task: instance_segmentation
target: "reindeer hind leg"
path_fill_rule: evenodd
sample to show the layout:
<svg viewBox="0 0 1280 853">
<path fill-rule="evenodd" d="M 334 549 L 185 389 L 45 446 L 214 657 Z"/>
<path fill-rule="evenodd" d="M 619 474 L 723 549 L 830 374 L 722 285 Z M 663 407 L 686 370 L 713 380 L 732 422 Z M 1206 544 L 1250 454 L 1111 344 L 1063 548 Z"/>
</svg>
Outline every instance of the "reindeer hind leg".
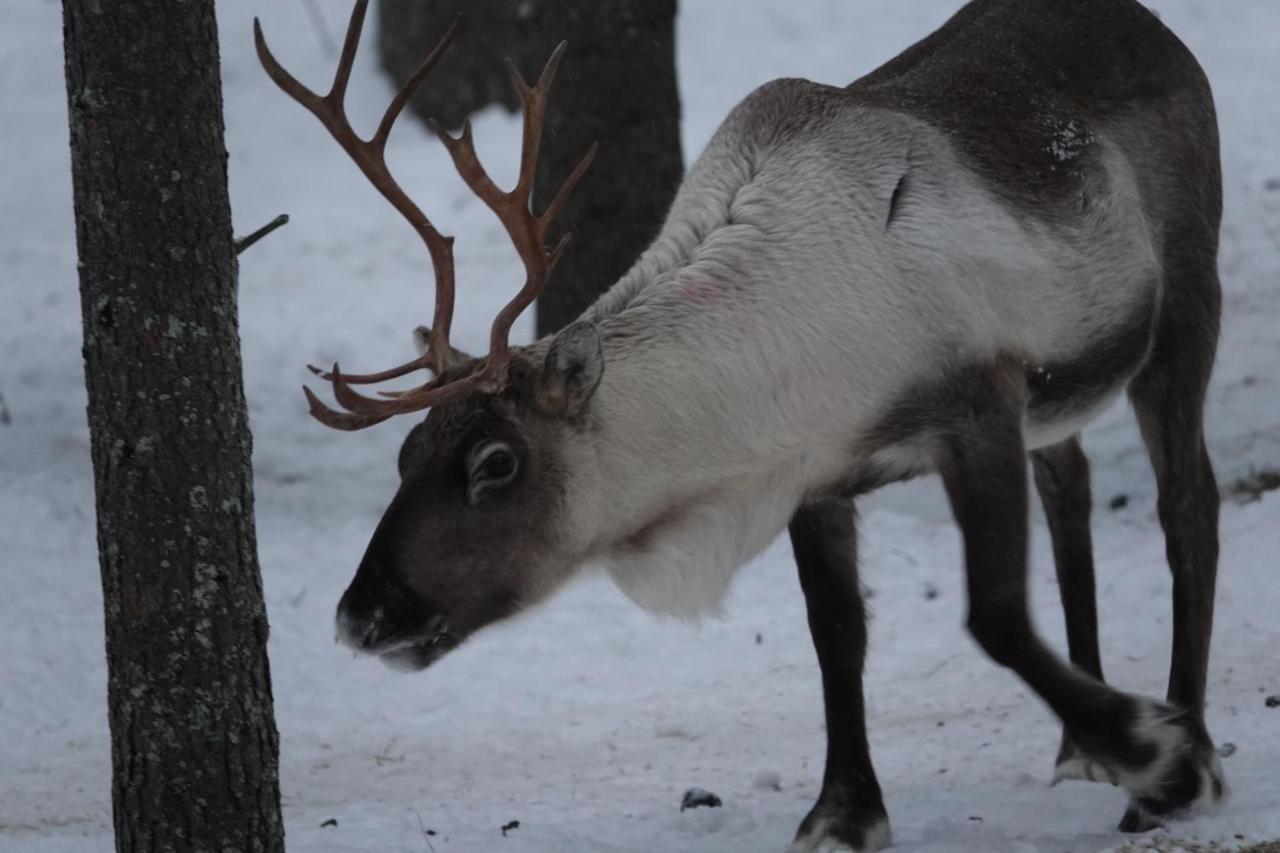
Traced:
<svg viewBox="0 0 1280 853">
<path fill-rule="evenodd" d="M 1197 240 L 1194 233 L 1171 235 L 1166 266 L 1165 302 L 1149 362 L 1130 384 L 1129 392 L 1156 476 L 1158 515 L 1165 535 L 1167 561 L 1173 576 L 1173 639 L 1167 699 L 1187 713 L 1197 736 L 1193 761 L 1202 773 L 1200 800 L 1213 803 L 1225 795 L 1222 773 L 1203 719 L 1217 570 L 1219 494 L 1205 442 L 1203 427 L 1204 402 L 1218 338 L 1221 295 L 1216 269 L 1216 241 Z M 1121 828 L 1144 827 L 1141 803 L 1134 803 Z"/>
</svg>

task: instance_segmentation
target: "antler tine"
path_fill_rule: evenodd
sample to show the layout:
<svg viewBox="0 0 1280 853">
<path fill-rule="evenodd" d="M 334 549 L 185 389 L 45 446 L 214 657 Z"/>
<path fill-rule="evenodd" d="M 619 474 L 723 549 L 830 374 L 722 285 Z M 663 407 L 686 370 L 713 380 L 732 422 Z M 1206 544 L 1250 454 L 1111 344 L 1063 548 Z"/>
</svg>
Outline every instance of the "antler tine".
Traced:
<svg viewBox="0 0 1280 853">
<path fill-rule="evenodd" d="M 354 6 L 334 79 L 329 92 L 322 96 L 302 84 L 278 62 L 268 47 L 258 18 L 254 18 L 255 47 L 261 64 L 275 83 L 287 94 L 314 114 L 349 152 L 348 143 L 359 142 L 346 117 L 343 104 L 369 0 L 358 0 Z"/>
<path fill-rule="evenodd" d="M 373 384 L 406 375 L 416 370 L 425 368 L 423 355 L 396 367 L 380 372 L 369 374 L 343 374 L 343 380 L 349 384 Z M 320 378 L 329 382 L 333 376 L 332 372 L 325 371 L 313 365 L 307 365 L 307 369 Z"/>
<path fill-rule="evenodd" d="M 331 385 L 335 399 L 347 412 L 357 415 L 369 417 L 386 417 L 408 410 L 398 405 L 398 400 L 377 399 L 361 395 L 349 386 L 348 381 L 335 362 L 332 370 L 326 376 Z M 429 389 L 432 383 L 428 384 L 404 396 Z"/>
<path fill-rule="evenodd" d="M 325 98 L 339 105 L 344 104 L 346 91 L 354 61 L 367 10 L 368 0 L 357 0 L 353 8 L 333 82 L 329 93 Z"/>
<path fill-rule="evenodd" d="M 572 171 L 541 216 L 535 216 L 530 207 L 542 136 L 546 105 L 557 68 L 567 48 L 567 43 L 562 41 L 553 52 L 539 76 L 537 84 L 531 87 L 508 59 L 507 66 L 512 83 L 521 101 L 523 125 L 520 171 L 514 187 L 508 192 L 498 188 L 480 162 L 475 151 L 470 123 L 465 123 L 459 137 L 452 137 L 437 124 L 433 124 L 461 176 L 471 189 L 499 217 L 526 268 L 526 281 L 514 298 L 501 310 L 491 326 L 490 349 L 484 370 L 485 380 L 492 388 L 505 383 L 509 351 L 509 333 L 514 321 L 544 290 L 551 272 L 569 241 L 567 234 L 550 253 L 544 244 L 547 228 L 595 157 L 596 145 L 592 147 Z"/>
<path fill-rule="evenodd" d="M 360 394 L 351 388 L 335 362 L 329 380 L 334 393 L 334 399 L 348 411 L 356 414 L 377 416 L 389 413 L 386 400 L 367 397 Z"/>
<path fill-rule="evenodd" d="M 544 210 L 537 218 L 540 231 L 544 236 L 550 224 L 554 219 L 578 183 L 594 160 L 598 150 L 598 142 L 593 142 L 589 149 L 562 183 L 556 194 Z"/>
<path fill-rule="evenodd" d="M 312 416 L 323 424 L 332 428 L 347 431 L 353 431 L 362 429 L 378 424 L 390 418 L 391 414 L 379 416 L 358 415 L 351 413 L 337 411 L 323 404 L 307 386 L 302 387 L 309 404 L 309 411 Z"/>
<path fill-rule="evenodd" d="M 556 47 L 544 67 L 535 86 L 531 88 L 509 58 L 505 62 L 510 79 L 521 100 L 524 122 L 520 171 L 516 187 L 511 193 L 529 198 L 533 190 L 541 144 L 545 109 L 551 86 L 560 62 L 567 48 L 567 41 L 562 40 Z"/>
<path fill-rule="evenodd" d="M 484 386 L 487 373 L 483 368 L 464 378 L 443 384 L 439 377 L 418 388 L 406 391 L 385 393 L 383 399 L 371 398 L 360 394 L 348 386 L 346 378 L 335 363 L 329 377 L 336 401 L 349 412 L 363 417 L 388 417 L 392 415 L 417 411 L 436 405 L 440 405 L 460 398 L 472 389 Z"/>
<path fill-rule="evenodd" d="M 422 357 L 423 362 L 433 365 L 436 374 L 449 368 L 452 350 L 449 340 L 454 309 L 455 291 L 453 259 L 452 251 L 454 238 L 441 236 L 418 210 L 419 215 L 437 239 L 429 240 L 424 236 L 431 255 L 437 281 L 432 327 L 427 351 Z M 398 91 L 387 108 L 370 143 L 381 155 L 394 124 L 414 93 L 427 78 L 457 37 L 461 15 L 457 15 L 438 43 Z M 447 287 L 442 275 L 447 268 Z"/>
<path fill-rule="evenodd" d="M 458 34 L 457 18 L 435 47 L 395 95 L 385 111 L 373 137 L 366 141 L 355 132 L 345 111 L 345 96 L 369 1 L 358 0 L 353 8 L 342 51 L 330 91 L 323 97 L 304 86 L 277 61 L 268 47 L 259 20 L 254 21 L 255 44 L 260 61 L 271 78 L 283 91 L 315 115 L 366 176 L 370 182 L 414 228 L 428 249 L 436 279 L 434 320 L 427 352 L 399 375 L 421 368 L 442 372 L 449 366 L 451 349 L 449 342 L 454 301 L 454 267 L 451 237 L 444 237 L 403 190 L 391 174 L 385 162 L 385 146 L 394 124 L 412 95 L 436 66 Z M 351 381 L 379 381 L 365 378 L 384 374 L 366 374 Z"/>
<path fill-rule="evenodd" d="M 425 80 L 457 37 L 462 15 L 458 15 L 434 48 L 402 86 L 386 109 L 372 140 L 377 145 L 384 146 L 392 127 L 414 93 Z"/>
</svg>

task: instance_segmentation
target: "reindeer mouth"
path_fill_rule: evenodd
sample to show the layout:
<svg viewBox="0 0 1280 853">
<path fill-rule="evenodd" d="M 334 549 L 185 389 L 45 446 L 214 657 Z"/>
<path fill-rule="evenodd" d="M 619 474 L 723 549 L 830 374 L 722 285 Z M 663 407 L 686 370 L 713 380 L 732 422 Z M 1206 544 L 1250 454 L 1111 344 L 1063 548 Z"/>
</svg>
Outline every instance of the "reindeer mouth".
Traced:
<svg viewBox="0 0 1280 853">
<path fill-rule="evenodd" d="M 419 670 L 427 667 L 459 644 L 463 638 L 449 627 L 443 615 L 435 615 L 423 621 L 400 618 L 399 625 L 383 607 L 375 607 L 370 615 L 362 619 L 352 617 L 340 606 L 337 621 L 337 640 L 347 645 L 357 653 L 375 656 L 391 668 L 407 671 Z"/>
<path fill-rule="evenodd" d="M 460 643 L 460 639 L 449 630 L 442 617 L 432 617 L 425 627 L 410 635 L 390 641 L 383 647 L 372 651 L 384 664 L 393 669 L 404 671 L 418 671 L 426 668 L 438 660 Z"/>
</svg>

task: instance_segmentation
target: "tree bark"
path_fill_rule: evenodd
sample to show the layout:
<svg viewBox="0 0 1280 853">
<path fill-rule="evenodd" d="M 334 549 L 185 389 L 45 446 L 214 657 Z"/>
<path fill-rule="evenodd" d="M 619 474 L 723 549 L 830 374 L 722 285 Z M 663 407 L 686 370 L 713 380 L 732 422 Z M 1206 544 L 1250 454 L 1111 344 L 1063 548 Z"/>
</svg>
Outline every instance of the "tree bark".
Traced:
<svg viewBox="0 0 1280 853">
<path fill-rule="evenodd" d="M 541 209 L 552 199 L 561 182 L 594 140 L 600 145 L 596 159 L 560 215 L 557 225 L 574 233 L 573 242 L 557 265 L 554 279 L 537 303 L 537 334 L 546 335 L 573 321 L 622 275 L 656 236 L 681 180 L 683 165 L 679 136 L 680 109 L 675 72 L 674 43 L 675 0 L 557 0 L 544 5 L 539 25 L 545 57 L 562 38 L 570 44 L 560 68 L 545 123 L 544 153 L 535 187 L 535 209 Z M 540 70 L 536 65 L 525 71 L 531 78 Z"/>
<path fill-rule="evenodd" d="M 600 142 L 598 157 L 558 218 L 560 228 L 574 231 L 573 243 L 559 263 L 552 282 L 536 305 L 538 335 L 550 333 L 575 319 L 626 271 L 655 237 L 683 175 L 674 46 L 675 0 L 442 0 L 427 5 L 417 0 L 381 0 L 381 45 L 384 64 L 398 81 L 405 79 L 459 12 L 466 11 L 459 40 L 412 105 L 417 113 L 455 126 L 477 108 L 496 102 L 515 107 L 501 59 L 508 55 L 532 83 L 559 40 L 570 43 L 558 73 L 545 120 L 543 155 L 535 188 L 535 209 L 542 209 L 592 142 Z"/>
<path fill-rule="evenodd" d="M 64 0 L 65 54 L 90 427 L 105 615 L 116 845 L 118 851 L 283 851 L 278 776 L 278 748 L 266 651 L 267 624 L 256 552 L 249 431 L 242 385 L 236 300 L 236 269 L 228 197 L 214 0 L 121 0 Z"/>
</svg>

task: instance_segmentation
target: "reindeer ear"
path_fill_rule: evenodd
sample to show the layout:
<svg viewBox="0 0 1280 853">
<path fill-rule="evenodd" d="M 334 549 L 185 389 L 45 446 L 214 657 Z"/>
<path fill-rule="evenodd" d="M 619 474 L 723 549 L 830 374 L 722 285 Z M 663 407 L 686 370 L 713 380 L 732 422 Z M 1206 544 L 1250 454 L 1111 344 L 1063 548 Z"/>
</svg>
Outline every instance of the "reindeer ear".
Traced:
<svg viewBox="0 0 1280 853">
<path fill-rule="evenodd" d="M 431 329 L 424 325 L 418 325 L 413 332 L 413 338 L 415 350 L 419 356 L 425 355 L 430 339 Z"/>
<path fill-rule="evenodd" d="M 592 323 L 578 320 L 554 336 L 547 354 L 538 387 L 538 399 L 542 408 L 550 413 L 573 417 L 580 415 L 588 405 L 601 380 L 604 369 L 604 360 L 600 333 Z"/>
<path fill-rule="evenodd" d="M 424 325 L 418 325 L 413 332 L 413 338 L 415 349 L 418 355 L 423 355 L 427 350 L 431 334 L 431 329 Z M 474 357 L 467 353 L 450 346 L 451 364 L 456 364 L 474 361 Z"/>
</svg>

